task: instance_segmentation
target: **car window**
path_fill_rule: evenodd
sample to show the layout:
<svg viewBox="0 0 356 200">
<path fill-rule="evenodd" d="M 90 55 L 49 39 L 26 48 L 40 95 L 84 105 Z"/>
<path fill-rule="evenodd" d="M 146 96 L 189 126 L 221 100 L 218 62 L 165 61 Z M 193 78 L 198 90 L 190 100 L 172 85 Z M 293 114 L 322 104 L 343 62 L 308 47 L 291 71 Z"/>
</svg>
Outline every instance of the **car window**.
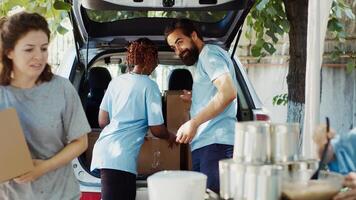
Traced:
<svg viewBox="0 0 356 200">
<path fill-rule="evenodd" d="M 123 11 L 101 10 L 94 10 L 86 9 L 86 12 L 90 20 L 101 23 L 106 22 L 111 22 L 119 20 L 124 20 L 138 18 L 146 17 L 153 18 L 187 18 L 195 21 L 202 22 L 209 22 L 207 23 L 217 22 L 223 19 L 227 15 L 227 11 L 213 11 L 215 12 L 207 11 Z"/>
<path fill-rule="evenodd" d="M 161 92 L 168 90 L 168 86 L 169 76 L 174 69 L 185 69 L 189 70 L 193 77 L 195 73 L 196 67 L 192 66 L 189 67 L 184 65 L 160 65 L 162 64 L 158 65 L 154 72 L 152 73 L 150 77 L 157 83 Z"/>
<path fill-rule="evenodd" d="M 150 76 L 151 79 L 155 81 L 158 85 L 160 90 L 162 93 L 166 90 L 168 90 L 168 82 L 169 76 L 174 69 L 188 69 L 194 78 L 195 69 L 197 69 L 193 66 L 177 65 L 169 65 L 159 64 L 152 74 Z M 98 63 L 91 66 L 94 67 L 103 67 L 107 68 L 110 73 L 112 78 L 114 78 L 126 72 L 127 68 L 128 67 L 124 64 L 117 64 L 113 63 L 102 65 Z"/>
</svg>

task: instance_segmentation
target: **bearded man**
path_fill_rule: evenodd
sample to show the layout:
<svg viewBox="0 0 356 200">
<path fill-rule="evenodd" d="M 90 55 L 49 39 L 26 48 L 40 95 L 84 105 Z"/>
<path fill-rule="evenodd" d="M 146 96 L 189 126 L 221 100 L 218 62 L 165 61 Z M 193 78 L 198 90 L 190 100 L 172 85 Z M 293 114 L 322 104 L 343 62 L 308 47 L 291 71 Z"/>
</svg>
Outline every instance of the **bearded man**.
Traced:
<svg viewBox="0 0 356 200">
<path fill-rule="evenodd" d="M 180 143 L 191 143 L 193 170 L 206 174 L 208 178 L 207 187 L 215 192 L 219 193 L 219 180 L 218 161 L 222 159 L 231 158 L 233 153 L 233 149 L 237 108 L 237 83 L 234 65 L 228 53 L 217 45 L 205 44 L 199 31 L 189 19 L 178 19 L 165 28 L 165 38 L 168 44 L 180 58 L 186 66 L 196 65 L 197 69 L 194 76 L 192 92 L 186 91 L 182 98 L 186 100 L 191 100 L 192 102 L 190 111 L 191 119 L 185 123 L 178 129 L 176 141 Z"/>
</svg>

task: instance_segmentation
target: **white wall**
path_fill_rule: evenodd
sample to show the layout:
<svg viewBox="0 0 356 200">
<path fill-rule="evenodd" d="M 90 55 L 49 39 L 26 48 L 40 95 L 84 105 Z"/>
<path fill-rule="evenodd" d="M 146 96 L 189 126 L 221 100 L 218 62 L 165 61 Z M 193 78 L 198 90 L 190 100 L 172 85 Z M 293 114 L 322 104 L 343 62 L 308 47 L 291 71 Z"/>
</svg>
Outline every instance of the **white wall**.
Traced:
<svg viewBox="0 0 356 200">
<path fill-rule="evenodd" d="M 256 67 L 250 67 L 246 69 L 248 76 L 252 83 L 255 89 L 263 104 L 268 111 L 272 122 L 285 122 L 287 118 L 287 106 L 278 105 L 272 105 L 272 100 L 274 96 L 281 94 L 287 93 L 287 89 L 286 78 L 288 71 L 288 67 L 282 66 L 274 66 L 276 67 L 270 66 L 266 67 L 262 66 Z"/>
</svg>

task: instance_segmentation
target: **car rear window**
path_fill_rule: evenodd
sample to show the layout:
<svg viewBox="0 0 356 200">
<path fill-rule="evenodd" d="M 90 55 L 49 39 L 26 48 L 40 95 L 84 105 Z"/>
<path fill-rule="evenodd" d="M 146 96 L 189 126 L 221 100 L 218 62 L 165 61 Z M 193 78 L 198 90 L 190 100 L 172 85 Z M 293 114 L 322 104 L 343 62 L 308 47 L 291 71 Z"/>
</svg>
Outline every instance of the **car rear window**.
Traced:
<svg viewBox="0 0 356 200">
<path fill-rule="evenodd" d="M 86 9 L 86 12 L 90 20 L 101 23 L 110 22 L 121 20 L 140 18 L 187 18 L 195 21 L 202 22 L 210 23 L 217 22 L 223 19 L 227 15 L 227 11 L 169 11 L 123 11 L 101 10 L 94 10 Z"/>
<path fill-rule="evenodd" d="M 169 65 L 159 64 L 150 76 L 151 79 L 155 81 L 158 85 L 161 92 L 163 92 L 168 89 L 168 80 L 171 73 L 174 69 L 186 69 L 194 76 L 196 69 L 196 68 L 192 66 L 178 65 Z M 93 68 L 94 67 L 103 67 L 107 68 L 110 73 L 112 78 L 116 77 L 124 73 L 126 73 L 126 68 L 127 68 L 125 64 L 122 64 L 118 65 L 113 63 L 111 64 L 104 65 L 98 64 L 94 64 Z"/>
</svg>

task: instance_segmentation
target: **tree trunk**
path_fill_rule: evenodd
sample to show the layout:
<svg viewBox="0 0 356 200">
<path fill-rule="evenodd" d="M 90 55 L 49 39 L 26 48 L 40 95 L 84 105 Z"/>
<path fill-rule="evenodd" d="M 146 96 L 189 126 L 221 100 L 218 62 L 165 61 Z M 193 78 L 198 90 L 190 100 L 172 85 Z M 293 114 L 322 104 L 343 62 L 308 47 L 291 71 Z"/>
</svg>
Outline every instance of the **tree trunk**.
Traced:
<svg viewBox="0 0 356 200">
<path fill-rule="evenodd" d="M 288 92 L 288 107 L 287 122 L 296 122 L 300 123 L 302 128 L 304 115 L 305 93 L 306 62 L 307 47 L 307 36 L 308 14 L 308 0 L 283 0 L 285 6 L 287 17 L 290 23 L 289 42 L 290 40 L 289 55 L 290 53 L 289 67 L 289 71 L 287 76 Z"/>
</svg>

